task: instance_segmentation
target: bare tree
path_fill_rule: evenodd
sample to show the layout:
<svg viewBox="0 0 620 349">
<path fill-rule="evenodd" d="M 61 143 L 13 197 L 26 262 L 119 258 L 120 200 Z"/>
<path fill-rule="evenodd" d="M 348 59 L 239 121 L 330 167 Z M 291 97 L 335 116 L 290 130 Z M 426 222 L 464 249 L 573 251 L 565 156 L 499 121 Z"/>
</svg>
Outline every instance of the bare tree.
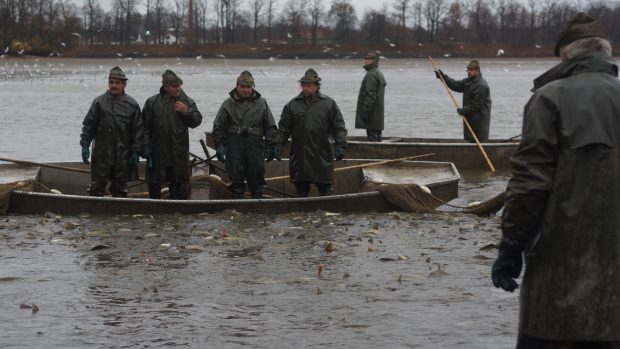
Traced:
<svg viewBox="0 0 620 349">
<path fill-rule="evenodd" d="M 489 6 L 486 0 L 473 0 L 469 13 L 469 26 L 472 33 L 477 39 L 478 42 L 489 42 L 491 39 L 492 28 L 494 24 L 493 17 Z"/>
<path fill-rule="evenodd" d="M 396 17 L 398 18 L 399 29 L 397 35 L 396 42 L 400 44 L 406 40 L 406 23 L 410 16 L 410 12 L 408 11 L 409 7 L 410 0 L 394 0 L 393 7 L 396 13 Z"/>
<path fill-rule="evenodd" d="M 355 13 L 355 9 L 350 2 L 350 0 L 333 0 L 328 15 L 334 22 L 335 35 L 340 42 L 346 42 L 350 36 L 357 21 L 357 18 Z"/>
<path fill-rule="evenodd" d="M 322 0 L 313 0 L 310 10 L 311 26 L 312 45 L 316 45 L 319 26 L 320 26 L 320 22 L 325 13 L 323 5 Z"/>
<path fill-rule="evenodd" d="M 258 35 L 260 20 L 263 14 L 263 9 L 265 4 L 265 0 L 249 0 L 250 10 L 251 10 L 252 22 L 253 41 L 254 43 L 258 42 Z"/>
<path fill-rule="evenodd" d="M 427 31 L 429 36 L 429 40 L 432 42 L 437 34 L 440 22 L 446 11 L 447 7 L 446 0 L 426 0 L 424 8 L 424 13 L 427 24 Z"/>
<path fill-rule="evenodd" d="M 273 22 L 275 17 L 275 13 L 277 6 L 277 0 L 266 0 L 267 2 L 267 9 L 266 7 L 267 13 L 266 12 L 267 20 L 267 38 L 268 42 L 271 42 L 272 38 L 272 32 Z"/>
<path fill-rule="evenodd" d="M 447 29 L 452 40 L 461 40 L 461 34 L 463 31 L 463 27 L 462 22 L 464 14 L 462 5 L 459 1 L 455 1 L 449 5 L 447 12 L 447 18 L 446 23 Z"/>
<path fill-rule="evenodd" d="M 304 24 L 304 18 L 306 14 L 306 0 L 288 0 L 286 6 L 284 15 L 288 23 L 287 23 L 291 31 L 287 36 L 292 39 L 293 43 L 297 42 L 301 29 Z"/>
</svg>

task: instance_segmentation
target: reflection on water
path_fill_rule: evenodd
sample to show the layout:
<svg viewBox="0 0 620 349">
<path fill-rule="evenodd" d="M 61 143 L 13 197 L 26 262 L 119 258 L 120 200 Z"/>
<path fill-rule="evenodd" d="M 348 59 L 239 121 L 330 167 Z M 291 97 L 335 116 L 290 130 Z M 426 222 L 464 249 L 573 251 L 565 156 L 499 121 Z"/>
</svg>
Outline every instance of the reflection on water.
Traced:
<svg viewBox="0 0 620 349">
<path fill-rule="evenodd" d="M 0 347 L 49 348 L 145 348 L 149 347 L 280 348 L 300 347 L 395 348 L 513 348 L 517 329 L 517 295 L 493 289 L 488 272 L 496 251 L 492 246 L 499 238 L 499 217 L 483 218 L 454 213 L 420 215 L 400 213 L 332 216 L 324 213 L 277 215 L 238 215 L 235 211 L 211 215 L 120 216 L 102 217 L 85 215 L 64 217 L 22 216 L 0 216 Z M 159 59 L 123 60 L 42 59 L 38 60 L 0 60 L 0 97 L 4 100 L 0 131 L 0 152 L 6 156 L 37 161 L 73 161 L 81 159 L 78 142 L 81 123 L 92 99 L 105 90 L 108 68 L 119 63 L 129 74 L 128 92 L 141 103 L 158 90 L 163 69 L 172 68 L 182 76 L 187 93 L 195 99 L 205 118 L 202 125 L 191 133 L 191 148 L 201 154 L 197 140 L 210 128 L 216 112 L 242 69 L 251 69 L 277 120 L 282 106 L 299 91 L 297 80 L 309 66 L 315 67 L 323 79 L 323 91 L 338 101 L 351 135 L 364 133 L 353 128 L 357 91 L 364 72 L 359 61 L 287 61 Z M 381 65 L 388 82 L 386 101 L 386 136 L 460 137 L 463 131 L 447 96 L 425 60 L 386 60 Z M 522 107 L 528 97 L 532 79 L 555 62 L 551 61 L 483 60 L 483 72 L 491 87 L 493 100 L 492 138 L 509 138 L 520 133 Z M 504 190 L 509 173 L 463 172 L 459 198 L 452 202 L 459 205 L 487 199 Z M 465 60 L 438 60 L 443 71 L 454 77 L 464 76 Z M 37 304 L 40 310 L 36 315 L 19 304 Z M 334 251 L 325 250 L 329 240 Z"/>
</svg>

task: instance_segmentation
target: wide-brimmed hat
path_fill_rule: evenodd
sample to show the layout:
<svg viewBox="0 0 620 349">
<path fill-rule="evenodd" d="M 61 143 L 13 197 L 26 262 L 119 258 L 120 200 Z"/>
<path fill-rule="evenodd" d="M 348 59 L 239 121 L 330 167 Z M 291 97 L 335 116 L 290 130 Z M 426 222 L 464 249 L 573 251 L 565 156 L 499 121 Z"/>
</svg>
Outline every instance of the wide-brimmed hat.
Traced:
<svg viewBox="0 0 620 349">
<path fill-rule="evenodd" d="M 304 75 L 298 82 L 303 83 L 316 83 L 318 84 L 321 80 L 321 79 L 318 75 L 318 73 L 313 69 L 311 68 L 306 71 Z"/>
<path fill-rule="evenodd" d="M 165 85 L 181 86 L 183 83 L 182 79 L 177 76 L 174 72 L 170 70 L 166 70 L 162 75 L 162 84 Z"/>
<path fill-rule="evenodd" d="M 560 48 L 580 39 L 592 37 L 596 37 L 607 38 L 607 32 L 603 26 L 596 20 L 584 13 L 580 12 L 568 20 L 563 27 L 560 33 L 554 49 L 554 55 L 560 57 Z"/>
<path fill-rule="evenodd" d="M 249 71 L 245 70 L 244 70 L 240 75 L 237 80 L 237 84 L 244 86 L 252 86 L 252 88 L 255 84 L 255 81 L 252 75 Z"/>
<path fill-rule="evenodd" d="M 467 68 L 468 69 L 476 69 L 480 70 L 480 64 L 478 60 L 472 60 L 468 63 Z"/>
<path fill-rule="evenodd" d="M 372 51 L 368 53 L 363 57 L 366 59 L 368 59 L 379 60 L 380 56 L 380 52 L 378 51 Z"/>
<path fill-rule="evenodd" d="M 109 73 L 109 79 L 117 79 L 125 81 L 128 80 L 124 72 L 119 66 L 116 66 L 112 68 Z"/>
</svg>

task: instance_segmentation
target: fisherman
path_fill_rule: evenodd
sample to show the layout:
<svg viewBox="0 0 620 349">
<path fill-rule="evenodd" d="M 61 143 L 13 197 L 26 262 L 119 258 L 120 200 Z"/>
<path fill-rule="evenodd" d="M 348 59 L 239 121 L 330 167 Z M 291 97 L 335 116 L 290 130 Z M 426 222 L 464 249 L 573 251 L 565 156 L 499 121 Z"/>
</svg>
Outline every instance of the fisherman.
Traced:
<svg viewBox="0 0 620 349">
<path fill-rule="evenodd" d="M 143 110 L 143 116 L 145 132 L 145 149 L 143 155 L 147 160 L 147 180 L 150 199 L 160 199 L 162 183 L 167 182 L 169 186 L 169 198 L 177 200 L 186 199 L 189 189 L 190 170 L 189 165 L 189 128 L 196 128 L 201 124 L 202 116 L 193 99 L 187 96 L 182 87 L 183 81 L 172 70 L 166 70 L 162 75 L 162 85 L 159 89 L 159 93 L 149 98 L 145 103 Z"/>
<path fill-rule="evenodd" d="M 451 78 L 440 70 L 435 71 L 436 79 L 443 79 L 448 87 L 454 91 L 463 93 L 462 108 L 457 108 L 457 113 L 465 117 L 480 142 L 487 142 L 489 139 L 490 119 L 491 107 L 492 103 L 491 99 L 489 86 L 483 77 L 480 71 L 480 65 L 478 60 L 471 60 L 467 66 L 467 78 L 458 81 Z M 475 142 L 475 139 L 465 125 L 463 126 L 464 138 L 470 142 Z"/>
<path fill-rule="evenodd" d="M 80 141 L 83 163 L 89 164 L 91 142 L 93 142 L 93 151 L 89 192 L 91 196 L 104 196 L 108 182 L 111 182 L 109 190 L 113 197 L 127 197 L 127 181 L 131 180 L 132 174 L 137 174 L 136 167 L 139 161 L 139 155 L 143 149 L 144 134 L 140 108 L 137 102 L 125 92 L 127 77 L 121 68 L 117 66 L 110 70 L 108 80 L 108 88 L 107 92 L 95 98 L 84 120 Z"/>
<path fill-rule="evenodd" d="M 382 141 L 382 131 L 384 128 L 384 98 L 386 82 L 383 74 L 378 68 L 380 56 L 378 51 L 373 51 L 364 56 L 364 69 L 367 71 L 362 81 L 358 96 L 355 127 L 359 129 L 366 129 L 367 137 L 369 141 L 378 142 Z"/>
<path fill-rule="evenodd" d="M 521 143 L 512 158 L 513 175 L 508 184 L 508 194 L 501 227 L 503 233 L 497 258 L 492 267 L 492 281 L 495 286 L 511 292 L 519 286 L 514 279 L 521 273 L 524 252 L 527 266 L 521 287 L 518 349 L 531 348 L 620 348 L 620 214 L 620 118 L 620 83 L 618 79 L 618 65 L 611 56 L 611 48 L 605 30 L 599 22 L 582 12 L 568 20 L 559 35 L 554 52 L 563 61 L 534 80 L 534 93 L 525 107 Z"/>
<path fill-rule="evenodd" d="M 311 183 L 315 184 L 321 196 L 333 194 L 333 186 L 334 156 L 336 161 L 342 160 L 345 156 L 346 139 L 347 133 L 343 117 L 335 101 L 320 92 L 320 78 L 315 70 L 309 68 L 299 81 L 301 85 L 301 93 L 286 104 L 282 112 L 273 146 L 276 154 L 281 154 L 281 148 L 291 136 L 292 141 L 289 168 L 291 181 L 295 186 L 298 196 L 305 197 L 309 195 Z M 332 151 L 330 140 L 332 136 L 335 142 L 335 155 Z"/>
<path fill-rule="evenodd" d="M 226 164 L 226 170 L 230 181 L 229 190 L 233 199 L 242 199 L 247 186 L 253 199 L 263 198 L 266 183 L 264 178 L 265 170 L 265 139 L 273 136 L 276 130 L 276 124 L 266 100 L 254 89 L 255 81 L 251 73 L 245 69 L 237 79 L 236 86 L 229 94 L 229 96 L 222 104 L 215 119 L 212 132 L 216 149 L 216 156 L 218 160 Z M 268 162 L 276 157 L 272 148 Z"/>
</svg>

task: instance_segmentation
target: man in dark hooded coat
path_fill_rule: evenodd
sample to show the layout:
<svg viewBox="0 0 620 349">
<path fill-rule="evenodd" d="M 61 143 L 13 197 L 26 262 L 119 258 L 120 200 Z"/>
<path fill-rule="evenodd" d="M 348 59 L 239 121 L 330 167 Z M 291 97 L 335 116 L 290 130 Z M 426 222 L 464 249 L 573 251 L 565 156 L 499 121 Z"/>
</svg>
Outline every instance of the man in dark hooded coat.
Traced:
<svg viewBox="0 0 620 349">
<path fill-rule="evenodd" d="M 364 69 L 367 71 L 362 81 L 358 95 L 357 103 L 355 128 L 366 129 L 368 140 L 378 142 L 382 141 L 382 131 L 384 128 L 384 102 L 385 88 L 387 84 L 385 78 L 382 73 L 378 68 L 380 56 L 378 52 L 374 51 L 367 54 L 364 58 Z"/>
<path fill-rule="evenodd" d="M 334 160 L 339 161 L 345 157 L 347 131 L 343 117 L 335 101 L 320 92 L 320 78 L 315 70 L 309 68 L 300 80 L 302 92 L 286 104 L 282 112 L 276 135 L 273 142 L 276 154 L 281 154 L 281 148 L 290 136 L 291 140 L 291 150 L 289 168 L 291 182 L 295 185 L 298 197 L 305 197 L 309 195 L 311 183 L 315 184 L 321 196 L 333 194 L 333 182 Z M 335 146 L 333 154 L 330 142 L 330 138 L 334 139 Z"/>
<path fill-rule="evenodd" d="M 521 288 L 519 336 L 517 348 L 562 349 L 593 348 L 604 349 L 620 348 L 620 86 L 617 63 L 611 58 L 611 48 L 602 25 L 582 12 L 568 21 L 561 32 L 554 53 L 562 58 L 562 63 L 552 68 L 534 81 L 534 94 L 525 107 L 521 144 L 512 158 L 513 175 L 508 184 L 508 195 L 501 225 L 503 234 L 497 258 L 492 267 L 492 280 L 495 286 L 511 292 L 519 286 L 515 280 L 520 274 L 525 253 L 526 269 Z"/>
<path fill-rule="evenodd" d="M 478 60 L 471 60 L 467 66 L 467 78 L 460 80 L 455 80 L 444 74 L 441 70 L 435 71 L 436 77 L 439 79 L 443 78 L 449 88 L 454 91 L 463 93 L 462 108 L 457 108 L 457 113 L 465 117 L 480 142 L 486 142 L 489 140 L 490 116 L 492 103 L 490 95 L 490 89 L 480 70 L 480 65 Z M 471 143 L 476 141 L 466 126 L 463 125 L 464 138 Z"/>
<path fill-rule="evenodd" d="M 108 91 L 94 99 L 84 120 L 80 141 L 83 162 L 89 164 L 91 142 L 93 143 L 90 186 L 89 193 L 93 196 L 104 196 L 108 181 L 112 182 L 108 190 L 115 197 L 127 197 L 127 181 L 132 180 L 132 173 L 137 174 L 136 167 L 139 161 L 139 155 L 143 149 L 144 133 L 140 109 L 136 101 L 125 93 L 127 78 L 122 69 L 117 66 L 110 70 L 108 81 Z"/>
<path fill-rule="evenodd" d="M 233 199 L 242 199 L 246 188 L 246 180 L 251 196 L 255 199 L 262 198 L 266 185 L 264 177 L 265 169 L 265 139 L 271 138 L 276 130 L 275 121 L 266 101 L 259 92 L 254 89 L 255 83 L 253 76 L 249 71 L 243 71 L 237 79 L 236 87 L 229 93 L 229 97 L 222 104 L 215 119 L 212 131 L 218 160 L 226 163 L 227 174 L 230 180 L 229 189 Z"/>
<path fill-rule="evenodd" d="M 161 199 L 161 185 L 166 181 L 169 185 L 169 195 L 171 199 L 186 199 L 189 186 L 190 171 L 189 164 L 189 128 L 196 128 L 201 124 L 202 116 L 198 109 L 194 100 L 188 97 L 181 87 L 183 81 L 172 70 L 166 70 L 162 75 L 162 84 L 159 93 L 149 98 L 145 103 L 143 110 L 146 146 L 143 156 L 147 158 L 147 179 L 150 199 Z"/>
</svg>

